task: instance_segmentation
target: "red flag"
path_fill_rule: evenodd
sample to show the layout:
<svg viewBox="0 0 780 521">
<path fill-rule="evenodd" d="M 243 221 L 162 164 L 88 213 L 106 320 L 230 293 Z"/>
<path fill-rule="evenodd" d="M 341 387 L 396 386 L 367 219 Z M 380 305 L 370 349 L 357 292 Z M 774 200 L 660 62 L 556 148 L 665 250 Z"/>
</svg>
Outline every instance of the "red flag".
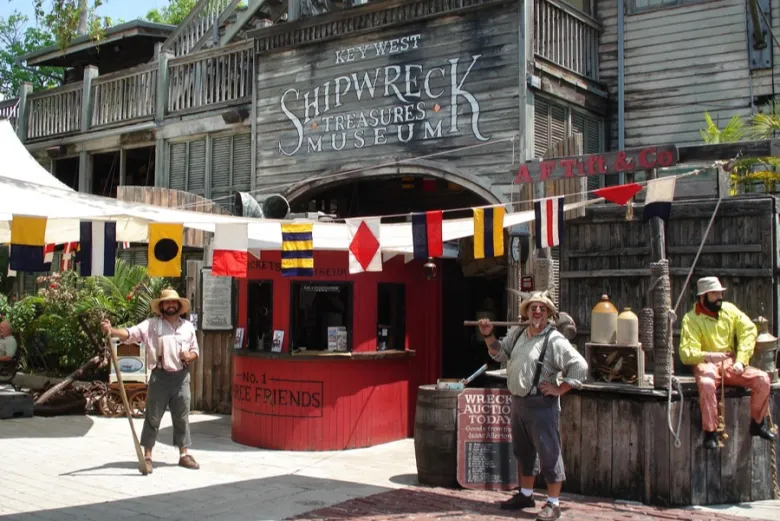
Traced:
<svg viewBox="0 0 780 521">
<path fill-rule="evenodd" d="M 248 224 L 217 224 L 215 228 L 213 258 L 211 273 L 215 276 L 227 276 L 239 278 L 247 278 L 248 248 Z"/>
<path fill-rule="evenodd" d="M 606 187 L 594 191 L 594 194 L 605 199 L 610 202 L 622 205 L 625 205 L 637 193 L 642 190 L 642 186 L 636 183 L 630 183 L 628 184 L 618 185 Z"/>
<path fill-rule="evenodd" d="M 64 249 L 61 260 L 61 271 L 66 271 L 72 269 L 73 262 L 73 258 L 78 248 L 78 242 L 69 242 L 71 243 L 66 243 Z"/>
</svg>

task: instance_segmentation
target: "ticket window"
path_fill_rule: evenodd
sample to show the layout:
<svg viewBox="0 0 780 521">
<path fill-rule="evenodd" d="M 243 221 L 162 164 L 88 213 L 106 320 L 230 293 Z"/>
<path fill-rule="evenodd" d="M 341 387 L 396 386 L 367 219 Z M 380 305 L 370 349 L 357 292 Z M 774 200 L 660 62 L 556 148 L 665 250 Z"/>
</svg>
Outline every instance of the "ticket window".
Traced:
<svg viewBox="0 0 780 521">
<path fill-rule="evenodd" d="M 292 350 L 305 349 L 309 351 L 352 351 L 353 286 L 351 282 L 312 282 L 296 281 L 291 283 L 291 302 L 290 345 Z"/>
<path fill-rule="evenodd" d="M 405 304 L 405 284 L 391 283 L 379 283 L 377 289 L 377 350 L 405 350 L 405 317 L 406 313 Z"/>
<path fill-rule="evenodd" d="M 273 332 L 273 281 L 249 281 L 248 286 L 247 299 L 247 331 L 248 335 L 247 344 L 249 350 L 258 351 L 271 351 Z"/>
</svg>

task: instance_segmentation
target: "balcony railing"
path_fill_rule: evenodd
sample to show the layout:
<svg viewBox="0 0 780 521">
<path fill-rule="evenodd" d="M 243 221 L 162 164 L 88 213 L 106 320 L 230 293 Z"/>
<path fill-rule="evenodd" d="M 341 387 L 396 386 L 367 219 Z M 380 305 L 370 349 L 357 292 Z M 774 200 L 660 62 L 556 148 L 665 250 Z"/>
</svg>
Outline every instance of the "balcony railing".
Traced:
<svg viewBox="0 0 780 521">
<path fill-rule="evenodd" d="M 0 101 L 0 120 L 8 119 L 11 124 L 15 129 L 18 115 L 19 97 L 11 99 Z"/>
<path fill-rule="evenodd" d="M 0 119 L 9 111 L 23 109 L 25 113 L 19 133 L 30 141 L 116 125 L 164 119 L 167 115 L 181 115 L 218 109 L 227 106 L 251 102 L 254 78 L 253 63 L 253 42 L 247 41 L 224 47 L 197 52 L 178 58 L 162 52 L 159 61 L 100 77 L 95 70 L 87 71 L 83 82 L 26 95 L 14 110 L 11 100 L 0 102 Z M 560 0 L 527 0 L 534 2 L 534 50 L 537 58 L 594 81 L 598 79 L 598 39 L 602 29 L 598 22 Z"/>
<path fill-rule="evenodd" d="M 556 0 L 534 0 L 534 52 L 541 57 L 563 68 L 592 80 L 598 80 L 598 45 L 602 27 L 599 22 L 562 1 Z"/>
</svg>

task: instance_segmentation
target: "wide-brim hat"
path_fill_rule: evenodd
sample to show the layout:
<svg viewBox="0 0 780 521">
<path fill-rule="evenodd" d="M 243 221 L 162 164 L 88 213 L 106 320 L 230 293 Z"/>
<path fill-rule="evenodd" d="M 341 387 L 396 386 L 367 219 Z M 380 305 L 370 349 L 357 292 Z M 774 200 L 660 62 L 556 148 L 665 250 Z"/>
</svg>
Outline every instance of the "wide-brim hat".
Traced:
<svg viewBox="0 0 780 521">
<path fill-rule="evenodd" d="M 523 301 L 520 305 L 520 316 L 524 318 L 528 318 L 527 309 L 531 303 L 536 302 L 544 304 L 548 309 L 548 313 L 551 318 L 555 318 L 557 315 L 557 309 L 554 303 L 550 297 L 547 291 L 542 292 L 538 291 L 532 293 L 528 299 Z"/>
<path fill-rule="evenodd" d="M 697 296 L 700 296 L 709 292 L 715 291 L 719 291 L 721 292 L 726 291 L 727 288 L 723 287 L 717 277 L 711 276 L 713 277 L 706 277 L 700 278 L 697 282 Z"/>
<path fill-rule="evenodd" d="M 178 301 L 180 305 L 180 309 L 179 313 L 182 314 L 189 312 L 190 308 L 190 303 L 188 299 L 180 297 L 176 291 L 172 289 L 166 289 L 161 292 L 160 298 L 152 300 L 151 304 L 151 308 L 154 313 L 158 315 L 162 314 L 160 310 L 160 303 L 166 301 L 170 301 L 174 300 Z"/>
</svg>

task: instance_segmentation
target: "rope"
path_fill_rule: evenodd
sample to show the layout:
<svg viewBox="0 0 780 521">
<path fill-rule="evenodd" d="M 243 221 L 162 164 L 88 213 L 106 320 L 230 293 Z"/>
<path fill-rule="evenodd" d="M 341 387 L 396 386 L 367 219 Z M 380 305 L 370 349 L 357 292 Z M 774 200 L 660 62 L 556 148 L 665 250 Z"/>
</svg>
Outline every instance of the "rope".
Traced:
<svg viewBox="0 0 780 521">
<path fill-rule="evenodd" d="M 663 389 L 667 388 L 673 371 L 672 343 L 670 342 L 671 322 L 668 315 L 671 299 L 671 284 L 669 274 L 669 259 L 663 259 L 657 262 L 650 263 L 650 272 L 659 280 L 653 291 L 654 323 L 654 342 L 655 378 L 654 383 L 656 388 Z"/>
<path fill-rule="evenodd" d="M 721 361 L 720 365 L 721 385 L 721 399 L 718 408 L 718 422 L 716 430 L 719 436 L 718 446 L 723 447 L 725 442 L 729 437 L 726 431 L 725 418 L 726 414 L 725 389 L 725 368 L 724 361 Z"/>
<path fill-rule="evenodd" d="M 667 417 L 669 429 L 675 440 L 675 448 L 680 448 L 681 444 L 679 437 L 682 417 L 683 399 L 683 394 L 679 380 L 671 375 L 671 367 L 669 367 L 668 378 L 668 398 Z M 668 328 L 666 332 L 668 345 L 665 355 L 668 355 L 673 345 L 673 325 L 677 318 L 676 313 L 678 309 L 689 283 L 698 260 L 705 244 L 708 236 L 721 203 L 722 199 L 718 198 L 715 208 L 711 216 L 694 259 L 689 270 L 686 280 L 681 289 L 677 300 L 673 309 L 669 311 L 668 318 Z M 676 430 L 672 428 L 671 419 L 671 403 L 672 379 L 675 382 L 680 399 L 680 411 Z M 670 285 L 668 269 L 667 268 L 665 284 Z M 725 416 L 725 400 L 724 407 L 723 415 Z M 723 435 L 727 436 L 724 429 Z M 659 301 L 654 299 L 654 303 Z M 657 353 L 655 359 L 658 360 Z"/>
<path fill-rule="evenodd" d="M 653 328 L 654 312 L 652 308 L 644 308 L 640 310 L 639 321 L 641 325 L 639 335 L 640 333 L 640 342 L 644 351 L 652 351 L 654 348 Z"/>
<path fill-rule="evenodd" d="M 772 483 L 773 499 L 780 499 L 780 487 L 778 486 L 777 475 L 777 466 L 776 443 L 773 441 L 770 445 L 770 467 Z M 771 413 L 771 407 L 770 407 L 767 414 L 769 429 L 777 435 L 777 429 L 773 423 Z"/>
</svg>

